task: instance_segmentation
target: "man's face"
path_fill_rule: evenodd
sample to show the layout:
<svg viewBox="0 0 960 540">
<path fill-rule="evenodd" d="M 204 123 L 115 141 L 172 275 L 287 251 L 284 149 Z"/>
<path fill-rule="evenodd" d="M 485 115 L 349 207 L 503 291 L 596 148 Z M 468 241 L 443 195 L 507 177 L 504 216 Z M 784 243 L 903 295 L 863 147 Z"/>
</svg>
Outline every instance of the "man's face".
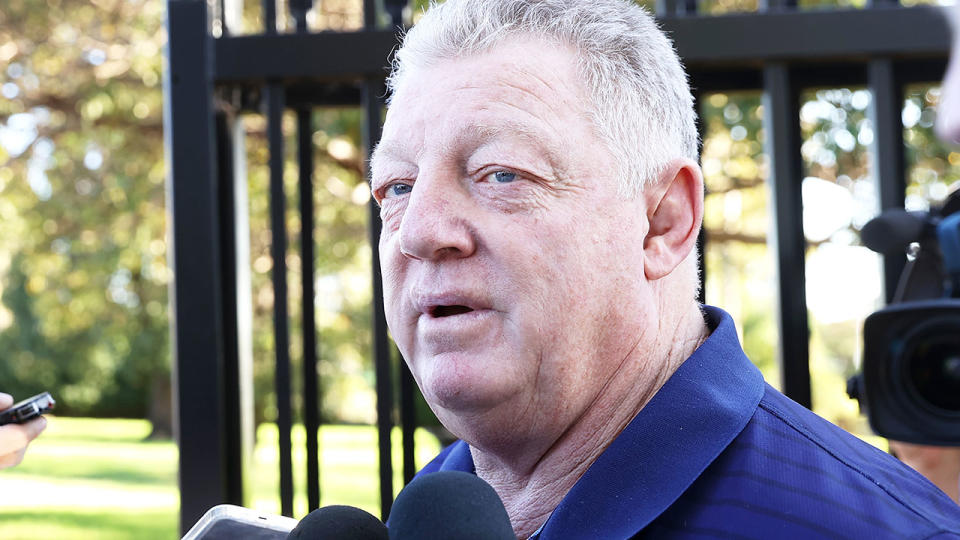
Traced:
<svg viewBox="0 0 960 540">
<path fill-rule="evenodd" d="M 372 189 L 381 206 L 383 224 L 380 249 L 387 320 L 393 336 L 428 402 L 449 429 L 478 447 L 499 437 L 512 439 L 565 429 L 592 403 L 618 366 L 644 335 L 649 296 L 643 269 L 643 241 L 647 228 L 642 199 L 623 200 L 618 194 L 615 163 L 588 118 L 588 97 L 577 75 L 574 55 L 565 47 L 534 40 L 510 40 L 483 54 L 442 62 L 408 75 L 395 94 L 373 162 Z"/>
</svg>

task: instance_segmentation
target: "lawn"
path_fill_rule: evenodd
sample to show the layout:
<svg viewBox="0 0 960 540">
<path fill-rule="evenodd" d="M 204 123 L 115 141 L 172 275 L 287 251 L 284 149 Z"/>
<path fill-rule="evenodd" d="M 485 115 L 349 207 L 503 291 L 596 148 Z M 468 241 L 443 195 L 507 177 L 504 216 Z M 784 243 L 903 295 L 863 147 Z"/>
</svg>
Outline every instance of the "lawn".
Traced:
<svg viewBox="0 0 960 540">
<path fill-rule="evenodd" d="M 46 538 L 68 539 L 173 539 L 178 537 L 177 447 L 172 441 L 143 441 L 150 430 L 149 422 L 140 420 L 67 418 L 52 417 L 44 435 L 32 444 L 23 463 L 16 468 L 0 471 L 0 539 L 11 540 Z M 345 504 L 363 508 L 377 515 L 378 507 L 376 430 L 368 426 L 324 426 L 320 432 L 321 462 L 321 505 Z M 263 424 L 258 430 L 250 481 L 249 506 L 268 512 L 279 512 L 277 449 L 277 433 L 275 425 Z M 295 518 L 306 514 L 304 431 L 300 425 L 294 428 Z M 417 461 L 421 466 L 436 453 L 439 444 L 427 431 L 419 430 L 416 435 Z M 399 431 L 394 433 L 395 490 L 401 487 Z"/>
</svg>

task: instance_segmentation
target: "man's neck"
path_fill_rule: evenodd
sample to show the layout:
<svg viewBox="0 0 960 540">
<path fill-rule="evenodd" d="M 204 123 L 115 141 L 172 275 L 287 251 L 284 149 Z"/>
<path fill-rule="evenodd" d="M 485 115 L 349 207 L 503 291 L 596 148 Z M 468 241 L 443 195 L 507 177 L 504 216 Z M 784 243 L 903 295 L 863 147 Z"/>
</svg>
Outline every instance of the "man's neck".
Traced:
<svg viewBox="0 0 960 540">
<path fill-rule="evenodd" d="M 657 343 L 646 351 L 658 351 L 658 359 L 634 349 L 590 406 L 569 428 L 539 453 L 539 458 L 532 461 L 530 455 L 525 456 L 525 463 L 519 464 L 471 447 L 477 474 L 493 486 L 503 501 L 518 538 L 528 538 L 542 525 L 567 493 L 590 466 L 650 400 L 682 363 L 706 339 L 708 332 L 699 309 L 695 306 L 674 321 L 661 321 L 661 327 L 656 331 Z"/>
</svg>

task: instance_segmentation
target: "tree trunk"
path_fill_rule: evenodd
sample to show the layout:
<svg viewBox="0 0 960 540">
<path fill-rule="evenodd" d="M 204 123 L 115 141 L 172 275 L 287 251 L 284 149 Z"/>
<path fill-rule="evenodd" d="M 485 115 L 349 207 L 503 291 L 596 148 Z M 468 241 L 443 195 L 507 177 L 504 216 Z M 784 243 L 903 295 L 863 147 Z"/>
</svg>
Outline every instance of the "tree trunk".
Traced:
<svg viewBox="0 0 960 540">
<path fill-rule="evenodd" d="M 151 385 L 151 398 L 149 404 L 148 419 L 152 424 L 152 430 L 148 438 L 149 440 L 164 439 L 169 439 L 173 437 L 172 418 L 172 392 L 170 375 L 161 373 L 153 378 Z"/>
</svg>

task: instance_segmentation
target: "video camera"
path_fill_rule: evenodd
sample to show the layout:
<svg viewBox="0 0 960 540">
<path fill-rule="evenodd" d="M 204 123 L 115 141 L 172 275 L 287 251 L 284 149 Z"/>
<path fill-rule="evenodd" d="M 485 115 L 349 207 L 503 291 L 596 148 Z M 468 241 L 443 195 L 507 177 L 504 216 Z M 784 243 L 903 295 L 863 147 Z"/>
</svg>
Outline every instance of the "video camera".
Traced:
<svg viewBox="0 0 960 540">
<path fill-rule="evenodd" d="M 857 399 L 876 433 L 887 438 L 920 444 L 944 446 L 960 446 L 960 190 L 953 193 L 942 207 L 926 212 L 909 212 L 899 209 L 886 211 L 866 224 L 861 231 L 862 242 L 872 250 L 891 257 L 907 252 L 908 261 L 898 282 L 896 292 L 890 305 L 869 315 L 864 324 L 863 372 L 849 379 L 847 391 L 851 398 Z"/>
</svg>

